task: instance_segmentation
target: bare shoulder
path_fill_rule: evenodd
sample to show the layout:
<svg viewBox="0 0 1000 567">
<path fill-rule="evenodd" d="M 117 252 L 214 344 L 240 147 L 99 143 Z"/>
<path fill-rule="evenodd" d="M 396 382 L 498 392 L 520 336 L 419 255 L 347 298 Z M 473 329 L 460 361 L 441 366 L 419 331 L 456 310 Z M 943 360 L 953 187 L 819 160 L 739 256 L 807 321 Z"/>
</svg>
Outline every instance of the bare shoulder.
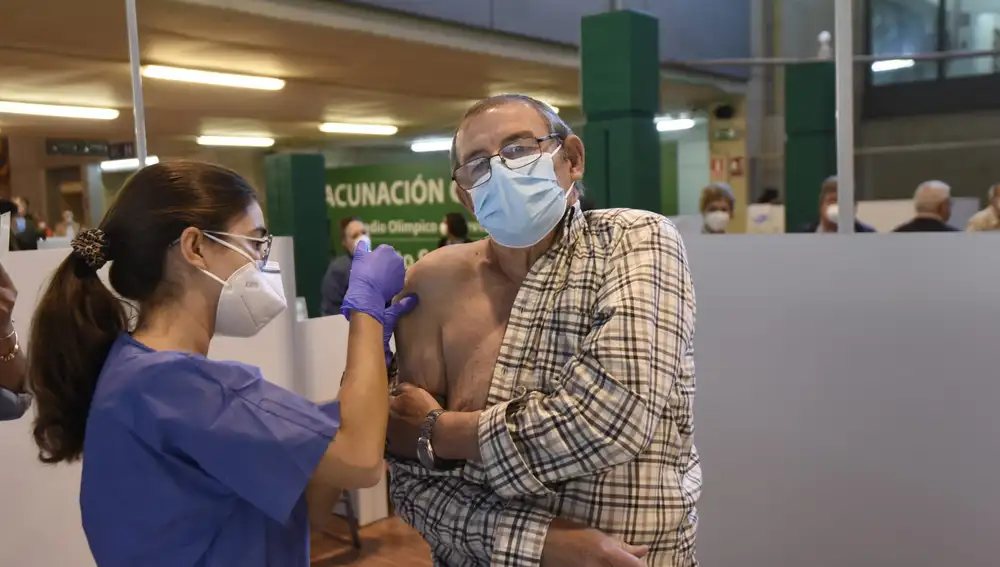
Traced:
<svg viewBox="0 0 1000 567">
<path fill-rule="evenodd" d="M 468 280 L 474 273 L 474 263 L 484 243 L 480 241 L 466 244 L 442 247 L 427 254 L 407 270 L 403 294 L 415 293 L 421 296 L 421 300 L 449 294 L 450 290 Z"/>
</svg>

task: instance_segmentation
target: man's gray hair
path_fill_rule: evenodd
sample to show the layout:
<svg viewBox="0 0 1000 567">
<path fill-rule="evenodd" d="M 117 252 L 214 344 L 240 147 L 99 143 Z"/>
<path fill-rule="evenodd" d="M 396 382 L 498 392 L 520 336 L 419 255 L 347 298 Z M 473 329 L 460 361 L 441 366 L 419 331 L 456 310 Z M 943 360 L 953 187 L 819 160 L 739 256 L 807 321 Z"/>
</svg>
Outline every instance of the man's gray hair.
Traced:
<svg viewBox="0 0 1000 567">
<path fill-rule="evenodd" d="M 935 213 L 939 210 L 940 206 L 949 200 L 951 195 L 951 188 L 947 183 L 937 180 L 930 180 L 922 183 L 918 186 L 914 194 L 913 200 L 915 209 L 917 213 Z"/>
<path fill-rule="evenodd" d="M 546 123 L 550 134 L 555 134 L 559 136 L 560 140 L 564 140 L 570 136 L 575 135 L 573 131 L 559 115 L 547 104 L 530 96 L 516 93 L 510 93 L 492 96 L 476 103 L 465 112 L 452 139 L 450 154 L 452 172 L 460 166 L 457 148 L 457 133 L 468 119 L 479 115 L 491 109 L 511 103 L 521 103 L 526 104 L 536 110 Z M 584 185 L 580 182 L 576 182 L 576 190 L 581 196 L 584 192 Z"/>
</svg>

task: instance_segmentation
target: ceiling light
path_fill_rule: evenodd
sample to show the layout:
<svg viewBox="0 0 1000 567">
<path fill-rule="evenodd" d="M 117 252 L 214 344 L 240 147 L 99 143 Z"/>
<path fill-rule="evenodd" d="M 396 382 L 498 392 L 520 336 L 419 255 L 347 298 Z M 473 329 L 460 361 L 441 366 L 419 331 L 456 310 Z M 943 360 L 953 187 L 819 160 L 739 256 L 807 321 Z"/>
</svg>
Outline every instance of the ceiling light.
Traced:
<svg viewBox="0 0 1000 567">
<path fill-rule="evenodd" d="M 396 134 L 398 130 L 397 126 L 385 125 L 345 123 L 331 123 L 320 124 L 319 130 L 325 133 L 373 135 L 390 136 Z"/>
<path fill-rule="evenodd" d="M 915 65 L 915 61 L 911 59 L 897 59 L 891 60 L 877 61 L 871 64 L 871 68 L 872 72 L 884 72 L 897 70 L 914 67 Z"/>
<path fill-rule="evenodd" d="M 188 69 L 155 65 L 150 65 L 142 68 L 142 75 L 149 78 L 231 87 L 274 91 L 282 89 L 285 85 L 285 81 L 275 78 L 225 73 Z"/>
<path fill-rule="evenodd" d="M 245 147 L 270 147 L 274 145 L 275 141 L 273 138 L 263 137 L 220 136 L 198 136 L 197 143 L 204 146 L 222 146 Z"/>
<path fill-rule="evenodd" d="M 414 141 L 411 145 L 411 150 L 418 153 L 448 151 L 452 148 L 452 138 L 436 138 L 434 139 L 426 139 Z"/>
<path fill-rule="evenodd" d="M 688 118 L 661 118 L 655 120 L 657 130 L 660 132 L 666 132 L 687 130 L 695 127 L 696 123 L 695 120 Z"/>
<path fill-rule="evenodd" d="M 125 159 L 106 161 L 100 163 L 100 169 L 104 172 L 110 173 L 115 172 L 133 171 L 139 169 L 139 161 L 136 157 L 129 159 Z M 159 161 L 157 156 L 146 156 L 145 166 L 157 164 Z"/>
<path fill-rule="evenodd" d="M 71 118 L 110 120 L 116 119 L 119 115 L 119 111 L 114 109 L 55 105 L 18 102 L 0 101 L 0 113 Z"/>
</svg>

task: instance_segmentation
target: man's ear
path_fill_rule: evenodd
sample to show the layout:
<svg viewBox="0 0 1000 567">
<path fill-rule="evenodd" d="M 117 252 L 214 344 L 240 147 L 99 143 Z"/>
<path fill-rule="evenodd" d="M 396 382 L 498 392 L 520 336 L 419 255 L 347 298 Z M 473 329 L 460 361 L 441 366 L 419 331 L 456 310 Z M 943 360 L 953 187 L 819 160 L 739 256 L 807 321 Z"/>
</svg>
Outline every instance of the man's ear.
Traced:
<svg viewBox="0 0 1000 567">
<path fill-rule="evenodd" d="M 474 215 L 475 211 L 474 203 L 470 192 L 461 187 L 454 181 L 452 181 L 455 196 L 457 197 L 461 205 L 470 213 Z"/>
<path fill-rule="evenodd" d="M 570 165 L 569 172 L 572 180 L 577 181 L 582 180 L 584 176 L 585 164 L 585 149 L 582 141 L 577 135 L 571 135 L 563 141 L 564 154 Z"/>
<path fill-rule="evenodd" d="M 192 227 L 189 227 L 183 231 L 178 243 L 184 261 L 197 268 L 204 270 L 208 269 L 204 256 L 204 248 L 207 243 L 202 232 Z"/>
</svg>

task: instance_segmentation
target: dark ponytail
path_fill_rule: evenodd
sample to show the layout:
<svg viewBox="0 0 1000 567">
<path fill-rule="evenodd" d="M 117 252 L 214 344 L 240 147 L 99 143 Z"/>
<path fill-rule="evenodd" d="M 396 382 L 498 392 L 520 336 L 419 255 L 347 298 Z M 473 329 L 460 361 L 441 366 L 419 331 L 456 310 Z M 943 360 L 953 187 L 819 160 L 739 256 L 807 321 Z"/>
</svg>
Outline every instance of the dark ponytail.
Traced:
<svg viewBox="0 0 1000 567">
<path fill-rule="evenodd" d="M 98 377 L 112 345 L 120 333 L 127 330 L 128 318 L 122 302 L 110 292 L 84 258 L 72 252 L 56 270 L 38 306 L 32 321 L 29 357 L 30 381 L 36 397 L 38 409 L 33 431 L 41 462 L 49 463 L 70 462 L 77 460 L 82 454 L 86 422 Z"/>
<path fill-rule="evenodd" d="M 173 299 L 165 268 L 168 250 L 185 229 L 222 230 L 256 200 L 256 194 L 243 178 L 230 170 L 206 163 L 177 161 L 148 166 L 135 173 L 124 185 L 97 230 L 82 231 L 73 242 L 74 250 L 57 269 L 39 303 L 32 323 L 28 361 L 28 380 L 36 400 L 37 407 L 33 433 L 42 463 L 72 462 L 81 458 L 88 416 L 99 377 L 113 343 L 121 333 L 129 331 L 131 308 L 103 284 L 96 271 L 107 262 L 111 262 L 109 281 L 118 295 L 139 307 L 139 314 Z"/>
</svg>

